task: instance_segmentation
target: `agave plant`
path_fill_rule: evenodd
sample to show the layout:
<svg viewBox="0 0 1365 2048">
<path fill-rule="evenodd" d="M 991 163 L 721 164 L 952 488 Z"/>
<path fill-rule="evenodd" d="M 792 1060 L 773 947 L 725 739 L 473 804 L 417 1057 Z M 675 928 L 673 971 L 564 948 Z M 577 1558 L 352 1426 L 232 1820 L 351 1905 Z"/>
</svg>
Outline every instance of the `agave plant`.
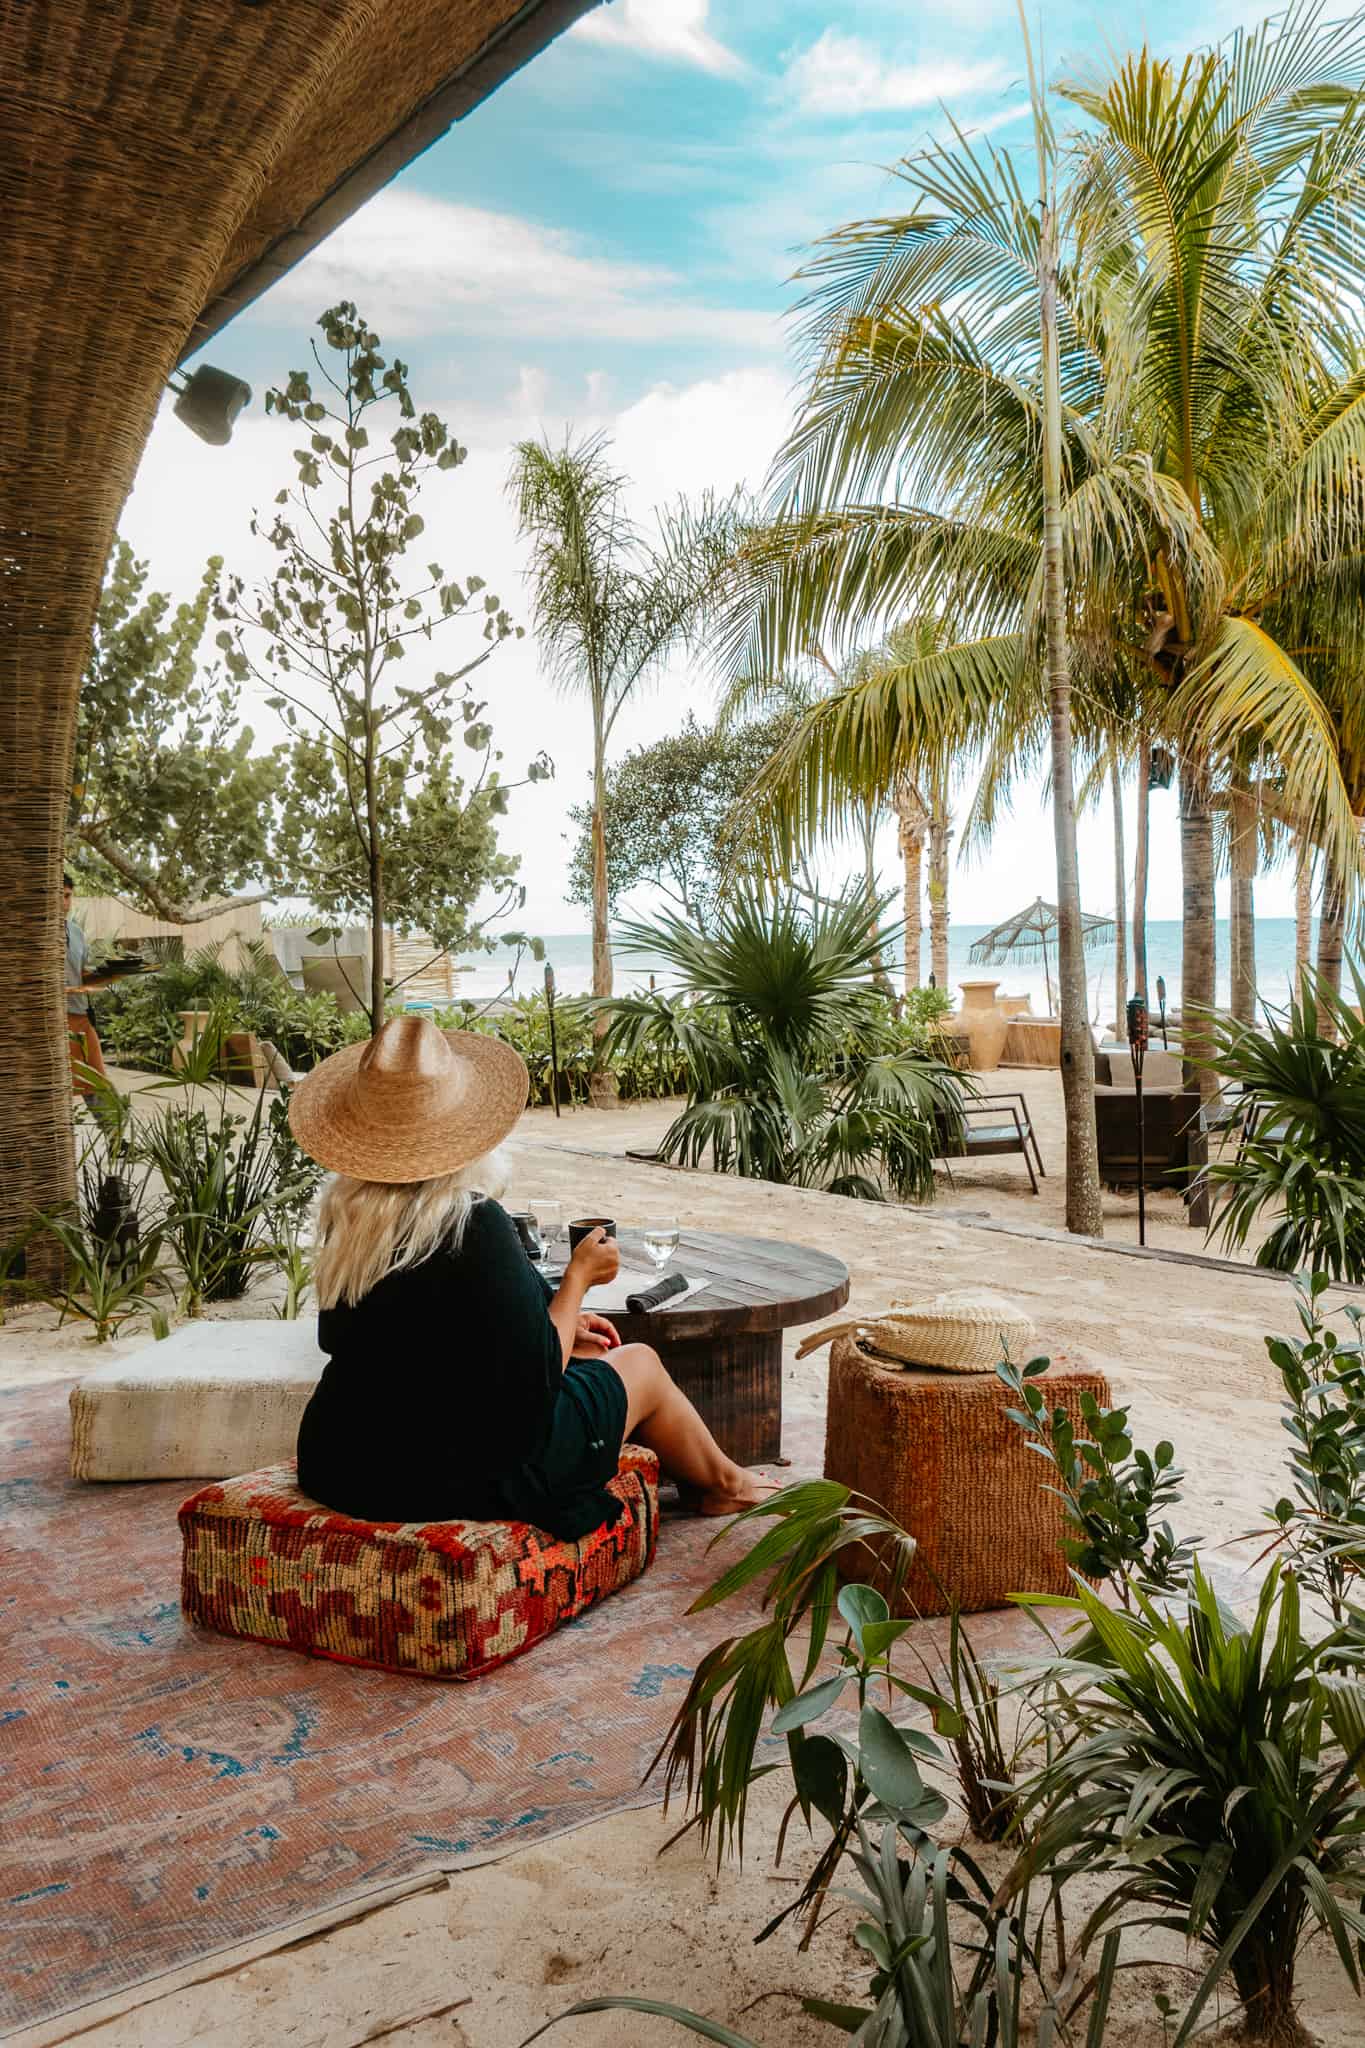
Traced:
<svg viewBox="0 0 1365 2048">
<path fill-rule="evenodd" d="M 1240 1086 L 1248 1114 L 1247 1133 L 1234 1156 L 1209 1165 L 1209 1179 L 1228 1191 L 1228 1199 L 1212 1228 L 1229 1245 L 1241 1247 L 1267 1212 L 1280 1212 L 1256 1255 L 1257 1264 L 1286 1272 L 1311 1269 L 1353 1282 L 1365 1281 L 1365 1025 L 1343 997 L 1319 976 L 1305 971 L 1304 984 L 1281 1013 L 1267 1009 L 1263 1029 L 1254 1029 L 1227 1019 L 1214 1021 L 1211 1062 L 1225 1082 Z M 1356 1005 L 1365 1007 L 1365 979 L 1352 961 Z"/>
<path fill-rule="evenodd" d="M 660 1142 L 663 1156 L 695 1167 L 709 1160 L 718 1171 L 870 1199 L 929 1199 L 940 1125 L 959 1119 L 964 1081 L 944 1060 L 897 1040 L 872 978 L 898 931 L 880 923 L 887 900 L 864 888 L 806 909 L 795 896 L 740 889 L 721 911 L 713 932 L 702 933 L 675 916 L 622 929 L 626 948 L 663 956 L 677 977 L 679 993 L 618 997 L 601 1006 L 610 1020 L 603 1050 L 606 1057 L 651 1052 L 686 1072 L 689 1101 Z"/>
</svg>

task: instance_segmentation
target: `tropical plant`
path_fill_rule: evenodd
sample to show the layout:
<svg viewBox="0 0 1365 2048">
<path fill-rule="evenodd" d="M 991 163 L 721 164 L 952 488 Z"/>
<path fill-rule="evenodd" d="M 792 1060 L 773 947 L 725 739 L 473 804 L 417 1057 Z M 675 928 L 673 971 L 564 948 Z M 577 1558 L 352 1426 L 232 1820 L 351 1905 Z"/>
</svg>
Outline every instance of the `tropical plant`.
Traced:
<svg viewBox="0 0 1365 2048">
<path fill-rule="evenodd" d="M 1228 1018 L 1213 1018 L 1208 1062 L 1225 1083 L 1240 1088 L 1245 1125 L 1236 1152 L 1209 1164 L 1208 1179 L 1228 1197 L 1213 1219 L 1210 1232 L 1239 1249 L 1268 1214 L 1274 1221 L 1256 1253 L 1256 1264 L 1291 1273 L 1310 1269 L 1350 1281 L 1365 1281 L 1365 1024 L 1323 976 L 1305 968 L 1302 982 L 1283 1011 L 1265 1009 L 1263 1027 L 1255 1030 Z M 1365 978 L 1351 962 L 1357 1004 L 1365 1004 Z"/>
<path fill-rule="evenodd" d="M 1286 1395 L 1282 1423 L 1290 1441 L 1288 1461 L 1293 1490 L 1271 1508 L 1272 1525 L 1298 1578 L 1322 1598 L 1338 1626 L 1351 1620 L 1349 1596 L 1365 1567 L 1365 1351 L 1360 1342 L 1361 1313 L 1353 1304 L 1344 1308 L 1358 1341 L 1342 1344 L 1320 1314 L 1320 1301 L 1330 1282 L 1320 1272 L 1296 1288 L 1302 1338 L 1266 1338 L 1267 1352 L 1280 1374 Z"/>
<path fill-rule="evenodd" d="M 1175 1465 L 1173 1444 L 1163 1439 L 1151 1452 L 1134 1446 L 1127 1408 L 1104 1409 L 1088 1390 L 1079 1397 L 1083 1427 L 1080 1432 L 1064 1407 L 1049 1408 L 1040 1377 L 1050 1369 L 1051 1360 L 1041 1356 L 1021 1367 L 1006 1359 L 997 1366 L 998 1376 L 1019 1405 L 1005 1412 L 1025 1434 L 1030 1449 L 1039 1453 L 1052 1468 L 1055 1492 L 1062 1504 L 1071 1532 L 1060 1540 L 1068 1564 L 1088 1579 L 1107 1582 L 1126 1606 L 1138 1587 L 1154 1593 L 1174 1593 L 1186 1583 L 1195 1546 L 1154 1517 L 1179 1503 L 1184 1472 Z"/>
<path fill-rule="evenodd" d="M 298 1147 L 289 1130 L 285 1094 L 268 1101 L 263 1089 L 249 1118 L 229 1110 L 225 1089 L 211 1115 L 208 1107 L 171 1103 L 145 1125 L 138 1140 L 142 1156 L 156 1169 L 164 1186 L 166 1206 L 160 1230 L 182 1273 L 181 1309 L 197 1316 L 204 1303 L 238 1298 L 247 1290 L 253 1268 L 271 1257 L 283 1210 L 302 1210 L 316 1190 L 322 1171 Z"/>
<path fill-rule="evenodd" d="M 804 904 L 742 887 L 725 903 L 709 936 L 677 918 L 624 926 L 626 944 L 666 958 L 680 982 L 681 994 L 636 994 L 607 1002 L 606 1056 L 656 1051 L 686 1066 L 689 1102 L 659 1143 L 662 1155 L 696 1166 L 709 1157 L 716 1170 L 873 1199 L 931 1199 L 937 1120 L 959 1117 L 962 1083 L 955 1071 L 935 1055 L 898 1046 L 887 1028 L 888 1008 L 869 980 L 875 959 L 895 935 L 879 923 L 884 901 L 859 888 L 835 903 Z"/>
<path fill-rule="evenodd" d="M 1360 1717 L 1358 1684 L 1337 1688 L 1325 1674 L 1335 1638 L 1311 1645 L 1302 1638 L 1298 1583 L 1272 1566 L 1247 1626 L 1222 1607 L 1196 1563 L 1188 1609 L 1170 1613 L 1137 1587 L 1129 1611 L 1117 1611 L 1081 1584 L 1070 1607 L 1087 1627 L 1084 1640 L 1053 1666 L 1053 1755 L 1020 1795 L 1033 1828 L 1005 1891 L 1050 1874 L 1051 1885 L 1095 1876 L 1105 1888 L 1081 1935 L 1081 1949 L 1120 1921 L 1170 1926 L 1212 1956 L 1171 2047 L 1184 2048 L 1223 1976 L 1230 1974 L 1244 2009 L 1247 2039 L 1284 2048 L 1306 2040 L 1294 2011 L 1296 1960 L 1309 1930 L 1327 1933 L 1357 1990 L 1356 1945 L 1365 1939 L 1365 1917 L 1356 1904 L 1365 1888 L 1365 1724 Z"/>
<path fill-rule="evenodd" d="M 93 1342 L 102 1344 L 118 1334 L 125 1324 L 144 1314 L 151 1318 L 155 1335 L 164 1337 L 167 1327 L 164 1311 L 151 1297 L 158 1289 L 170 1293 L 169 1284 L 159 1265 L 163 1242 L 160 1230 L 145 1231 L 131 1250 L 116 1236 L 102 1237 L 91 1233 L 79 1218 L 57 1214 L 43 1217 L 41 1227 L 61 1246 L 64 1281 L 47 1296 L 59 1307 L 61 1324 L 71 1317 L 89 1323 Z"/>
<path fill-rule="evenodd" d="M 470 678 L 517 628 L 478 575 L 456 581 L 434 560 L 409 578 L 406 560 L 425 528 L 416 504 L 432 473 L 458 468 L 467 454 L 434 412 L 417 412 L 403 362 L 382 355 L 380 338 L 347 301 L 321 315 L 313 371 L 296 370 L 266 397 L 266 410 L 307 431 L 306 444 L 295 449 L 296 481 L 276 494 L 274 514 L 251 524 L 278 557 L 275 574 L 254 594 L 234 575 L 216 609 L 225 626 L 217 638 L 232 679 L 262 683 L 292 738 L 286 860 L 303 892 L 324 912 L 367 909 L 371 930 L 370 1019 L 377 1030 L 385 1010 L 383 927 L 427 928 L 444 944 L 476 942 L 488 920 L 471 923 L 473 903 L 487 881 L 503 891 L 499 910 L 518 898 L 514 861 L 496 851 L 493 822 L 507 804 L 484 706 L 475 696 Z M 483 646 L 452 671 L 436 670 L 402 683 L 400 665 L 455 622 L 478 623 Z M 386 453 L 369 454 L 370 434 L 389 405 L 399 414 Z M 471 754 L 472 783 L 455 776 L 446 751 L 457 731 Z M 527 768 L 532 782 L 551 772 L 542 755 Z"/>
<path fill-rule="evenodd" d="M 881 2048 L 981 2048 L 988 2042 L 1018 2048 L 1022 1974 L 1018 1965 L 1016 1929 L 993 1910 L 990 1890 L 970 1856 L 926 1841 L 907 1858 L 901 1851 L 918 1839 L 918 1829 L 897 1827 L 895 1803 L 878 1798 L 867 1811 L 887 1816 L 878 1828 L 860 1820 L 848 1858 L 860 1885 L 839 1895 L 860 1914 L 853 1939 L 874 1963 L 869 2006 L 855 2006 L 814 1997 L 802 1998 L 802 2009 L 846 2037 Z M 672 2004 L 627 1996 L 606 1996 L 578 2002 L 525 2038 L 526 2048 L 564 2018 L 621 2009 L 665 2018 L 724 2048 L 756 2048 L 752 2041 L 720 2023 Z M 1086 2048 L 1100 2048 L 1113 1978 L 1112 1964 L 1093 2008 Z"/>
<path fill-rule="evenodd" d="M 594 997 L 612 995 L 607 838 L 607 751 L 617 719 L 626 702 L 659 673 L 668 656 L 693 647 L 726 573 L 733 508 L 706 499 L 694 510 L 683 504 L 656 514 L 660 538 L 649 542 L 626 511 L 627 479 L 612 467 L 609 441 L 599 434 L 555 449 L 546 441 L 519 443 L 510 482 L 522 533 L 531 543 L 530 580 L 541 653 L 565 689 L 587 697 L 592 723 L 591 876 Z M 609 1077 L 599 1063 L 594 1074 L 593 1099 L 611 1100 Z"/>
</svg>

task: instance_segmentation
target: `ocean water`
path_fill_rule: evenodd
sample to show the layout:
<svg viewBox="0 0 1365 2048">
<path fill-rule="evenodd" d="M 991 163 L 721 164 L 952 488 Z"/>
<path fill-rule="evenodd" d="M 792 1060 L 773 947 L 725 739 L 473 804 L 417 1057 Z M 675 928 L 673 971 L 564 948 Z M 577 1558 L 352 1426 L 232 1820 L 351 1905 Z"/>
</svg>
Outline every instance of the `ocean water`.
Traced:
<svg viewBox="0 0 1365 2048">
<path fill-rule="evenodd" d="M 970 946 L 990 928 L 984 925 L 952 924 L 949 933 L 949 991 L 956 1002 L 961 979 L 996 978 L 1003 994 L 1029 994 L 1034 1014 L 1048 1013 L 1044 968 L 1041 962 L 985 967 L 970 963 Z M 1292 918 L 1256 919 L 1257 984 L 1262 1000 L 1278 1006 L 1288 999 L 1294 962 L 1295 924 Z M 1149 1000 L 1155 1014 L 1157 975 L 1165 979 L 1169 1008 L 1179 1005 L 1181 985 L 1181 926 L 1179 920 L 1153 920 L 1148 923 Z M 554 967 L 557 990 L 563 995 L 587 993 L 591 985 L 591 940 L 589 932 L 546 935 L 546 958 Z M 1114 950 L 1111 942 L 1086 954 L 1091 1020 L 1107 1026 L 1114 1017 Z M 648 986 L 652 973 L 661 989 L 670 986 L 671 976 L 663 959 L 614 950 L 614 981 L 618 993 Z M 461 976 L 461 994 L 484 999 L 505 990 L 507 967 L 494 955 L 470 960 Z M 1229 1001 L 1229 931 L 1226 919 L 1217 921 L 1217 1002 Z M 543 968 L 525 961 L 516 984 L 518 993 L 536 993 L 543 987 Z M 926 931 L 922 960 L 923 978 L 929 973 L 929 945 Z M 899 987 L 899 961 L 888 962 Z M 1130 951 L 1129 986 L 1133 988 Z"/>
</svg>

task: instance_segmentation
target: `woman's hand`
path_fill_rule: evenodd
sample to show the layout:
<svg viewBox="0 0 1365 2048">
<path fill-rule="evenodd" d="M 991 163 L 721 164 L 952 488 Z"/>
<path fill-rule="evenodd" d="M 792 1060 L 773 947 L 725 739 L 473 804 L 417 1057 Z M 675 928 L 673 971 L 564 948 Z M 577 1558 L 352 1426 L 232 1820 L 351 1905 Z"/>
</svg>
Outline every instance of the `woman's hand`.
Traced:
<svg viewBox="0 0 1365 2048">
<path fill-rule="evenodd" d="M 619 1248 L 616 1240 L 608 1236 L 603 1226 L 599 1226 L 581 1240 L 571 1256 L 566 1274 L 580 1278 L 584 1291 L 593 1286 L 608 1283 L 616 1277 L 619 1269 Z"/>
<path fill-rule="evenodd" d="M 584 1312 L 578 1314 L 574 1346 L 574 1356 L 599 1356 L 609 1350 L 620 1347 L 621 1341 L 618 1332 L 609 1319 L 593 1312 Z"/>
</svg>

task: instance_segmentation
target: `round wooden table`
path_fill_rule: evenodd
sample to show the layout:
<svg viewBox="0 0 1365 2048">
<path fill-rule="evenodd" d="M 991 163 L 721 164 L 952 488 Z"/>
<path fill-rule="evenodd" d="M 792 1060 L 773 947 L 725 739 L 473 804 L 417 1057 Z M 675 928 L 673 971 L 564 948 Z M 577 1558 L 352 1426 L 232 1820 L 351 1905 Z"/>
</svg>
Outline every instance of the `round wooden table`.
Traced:
<svg viewBox="0 0 1365 2048">
<path fill-rule="evenodd" d="M 848 1269 L 838 1258 L 800 1245 L 744 1236 L 684 1230 L 667 1271 L 709 1280 L 707 1287 L 679 1307 L 666 1306 L 648 1314 L 612 1313 L 623 1342 L 647 1342 L 656 1347 L 674 1380 L 690 1397 L 723 1449 L 740 1465 L 769 1463 L 781 1456 L 782 1333 L 785 1328 L 820 1320 L 843 1306 L 849 1295 Z M 656 1276 L 636 1230 L 620 1230 L 623 1270 L 638 1271 L 641 1291 Z"/>
</svg>

